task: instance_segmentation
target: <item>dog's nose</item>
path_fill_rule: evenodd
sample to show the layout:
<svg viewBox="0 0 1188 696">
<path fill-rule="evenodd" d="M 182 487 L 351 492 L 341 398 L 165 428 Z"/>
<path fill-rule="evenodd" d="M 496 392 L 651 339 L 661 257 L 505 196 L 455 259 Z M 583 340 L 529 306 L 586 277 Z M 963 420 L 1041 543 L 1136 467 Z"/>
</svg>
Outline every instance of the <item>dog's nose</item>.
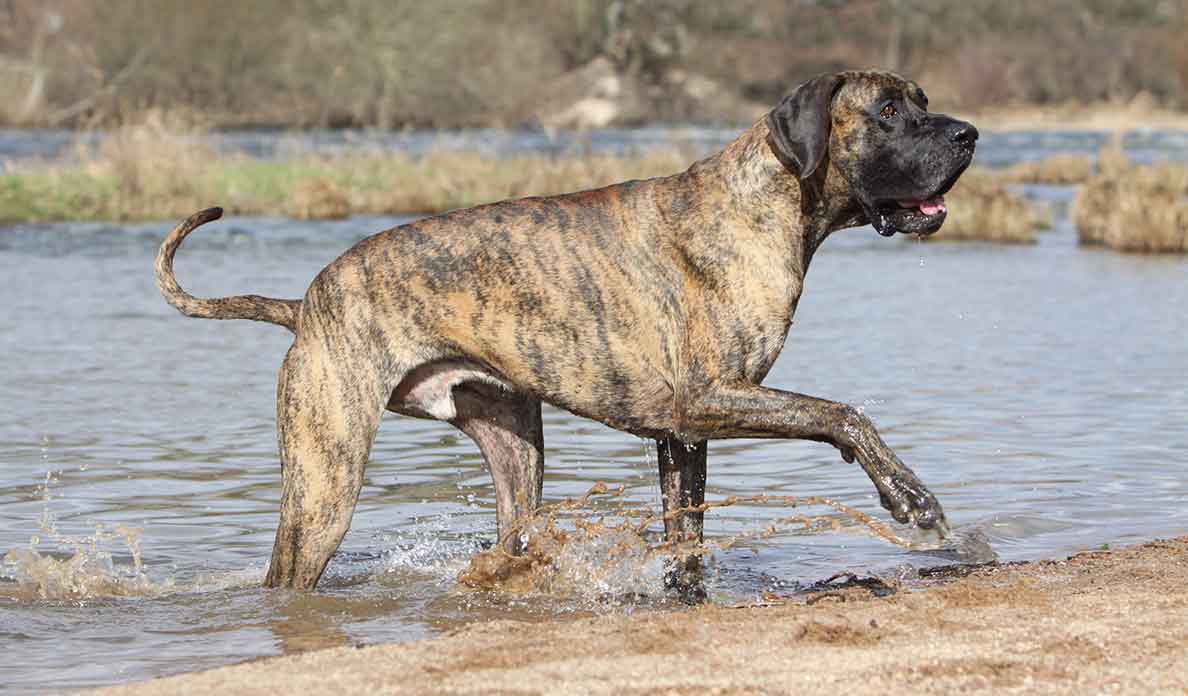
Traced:
<svg viewBox="0 0 1188 696">
<path fill-rule="evenodd" d="M 978 139 L 979 133 L 976 127 L 967 122 L 956 121 L 948 127 L 947 134 L 950 140 L 955 143 L 965 145 L 973 145 Z"/>
</svg>

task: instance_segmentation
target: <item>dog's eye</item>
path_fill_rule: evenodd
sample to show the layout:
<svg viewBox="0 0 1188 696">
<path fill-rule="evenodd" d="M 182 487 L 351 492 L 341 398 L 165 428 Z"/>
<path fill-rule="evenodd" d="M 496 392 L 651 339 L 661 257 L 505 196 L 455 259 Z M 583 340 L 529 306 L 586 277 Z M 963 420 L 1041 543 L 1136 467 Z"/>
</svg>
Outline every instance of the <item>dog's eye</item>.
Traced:
<svg viewBox="0 0 1188 696">
<path fill-rule="evenodd" d="M 898 112 L 893 104 L 887 103 L 889 104 L 884 105 L 880 111 L 880 116 L 884 119 L 890 119 L 897 115 Z"/>
</svg>

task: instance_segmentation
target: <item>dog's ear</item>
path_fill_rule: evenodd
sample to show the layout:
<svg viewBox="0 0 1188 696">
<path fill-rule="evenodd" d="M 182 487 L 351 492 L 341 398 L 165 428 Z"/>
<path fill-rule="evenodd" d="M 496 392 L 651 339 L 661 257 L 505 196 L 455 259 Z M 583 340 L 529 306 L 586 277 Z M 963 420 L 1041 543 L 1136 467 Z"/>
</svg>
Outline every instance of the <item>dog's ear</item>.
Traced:
<svg viewBox="0 0 1188 696">
<path fill-rule="evenodd" d="M 842 84 L 842 77 L 837 74 L 826 74 L 814 78 L 801 85 L 767 115 L 766 120 L 770 135 L 769 143 L 786 166 L 790 165 L 801 180 L 809 178 L 821 163 L 826 153 L 829 138 L 831 118 L 830 109 L 833 97 Z"/>
</svg>

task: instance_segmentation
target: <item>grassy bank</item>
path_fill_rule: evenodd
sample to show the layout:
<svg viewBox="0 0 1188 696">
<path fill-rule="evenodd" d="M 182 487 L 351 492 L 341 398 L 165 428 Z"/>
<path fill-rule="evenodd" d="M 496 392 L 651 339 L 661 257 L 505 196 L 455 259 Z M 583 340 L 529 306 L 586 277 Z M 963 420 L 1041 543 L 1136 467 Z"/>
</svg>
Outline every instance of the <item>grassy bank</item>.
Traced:
<svg viewBox="0 0 1188 696">
<path fill-rule="evenodd" d="M 266 161 L 237 156 L 159 162 L 160 168 L 144 169 L 140 163 L 121 173 L 119 163 L 89 163 L 80 167 L 34 167 L 0 178 L 0 223 L 64 221 L 130 221 L 180 218 L 210 204 L 221 204 L 231 215 L 273 215 L 307 219 L 330 219 L 358 215 L 432 213 L 509 198 L 551 194 L 600 186 L 622 180 L 671 174 L 681 170 L 690 160 L 674 152 L 662 152 L 629 159 L 605 156 L 556 159 L 534 155 L 492 160 L 473 153 L 435 153 L 416 160 L 400 154 L 328 158 L 308 157 Z"/>
<path fill-rule="evenodd" d="M 1133 165 L 1115 144 L 1103 149 L 1099 159 L 1098 173 L 1081 188 L 1074 202 L 1072 214 L 1081 243 L 1085 245 L 1102 245 L 1119 251 L 1141 253 L 1188 253 L 1188 166 L 1181 164 Z"/>
<path fill-rule="evenodd" d="M 438 212 L 502 199 L 591 188 L 627 179 L 667 175 L 681 170 L 689 160 L 675 152 L 662 152 L 629 159 L 605 156 L 556 159 L 535 155 L 492 160 L 473 153 L 436 153 L 417 159 L 398 154 L 325 158 L 308 156 L 279 160 L 261 160 L 238 156 L 221 156 L 178 161 L 163 159 L 148 166 L 144 163 L 100 161 L 77 166 L 34 166 L 0 178 L 0 223 L 97 220 L 126 221 L 179 218 L 217 202 L 233 215 L 273 215 L 307 219 L 330 219 L 365 214 L 379 215 Z"/>
<path fill-rule="evenodd" d="M 176 134 L 167 118 L 156 116 L 139 125 L 120 129 L 95 148 L 80 151 L 71 163 L 18 163 L 0 181 L 0 223 L 64 221 L 130 221 L 180 218 L 208 205 L 219 204 L 235 215 L 280 215 L 303 219 L 343 217 L 356 214 L 431 213 L 508 198 L 558 193 L 603 185 L 621 180 L 670 174 L 682 170 L 693 157 L 674 149 L 630 158 L 591 156 L 560 158 L 533 156 L 492 159 L 475 153 L 439 152 L 416 159 L 398 153 L 362 154 L 333 157 L 299 155 L 275 161 L 218 153 L 192 136 Z"/>
</svg>

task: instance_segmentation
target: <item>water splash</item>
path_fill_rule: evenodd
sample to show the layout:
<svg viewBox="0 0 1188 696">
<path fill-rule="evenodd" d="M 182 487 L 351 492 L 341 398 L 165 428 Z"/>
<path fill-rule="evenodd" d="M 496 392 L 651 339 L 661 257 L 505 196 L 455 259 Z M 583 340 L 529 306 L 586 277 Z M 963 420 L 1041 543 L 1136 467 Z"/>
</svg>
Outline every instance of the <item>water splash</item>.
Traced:
<svg viewBox="0 0 1188 696">
<path fill-rule="evenodd" d="M 466 565 L 466 559 L 483 548 L 478 539 L 458 530 L 458 520 L 446 512 L 419 521 L 410 529 L 403 530 L 398 534 L 383 534 L 377 537 L 390 547 L 382 552 L 379 573 L 384 574 L 409 572 L 444 583 L 452 583 L 457 574 Z"/>
<path fill-rule="evenodd" d="M 458 582 L 468 588 L 514 594 L 544 594 L 604 602 L 618 598 L 656 594 L 661 583 L 665 561 L 697 555 L 712 566 L 714 554 L 750 540 L 765 539 L 794 526 L 810 533 L 843 532 L 869 535 L 912 551 L 933 551 L 947 547 L 935 533 L 920 533 L 911 538 L 901 537 L 880 521 L 860 511 L 824 497 L 768 496 L 737 496 L 658 514 L 646 509 L 621 504 L 609 510 L 595 508 L 592 503 L 596 497 L 614 499 L 624 494 L 624 485 L 612 490 L 600 482 L 579 498 L 544 506 L 533 516 L 505 534 L 501 544 L 473 555 L 467 568 L 458 575 Z M 727 537 L 702 541 L 668 542 L 648 528 L 686 514 L 745 504 L 780 505 L 787 507 L 827 507 L 833 514 L 791 515 L 774 520 L 761 528 Z M 521 555 L 512 556 L 503 548 L 510 535 L 517 535 L 525 548 Z"/>
<path fill-rule="evenodd" d="M 43 502 L 43 509 L 39 521 L 39 532 L 31 536 L 28 547 L 9 550 L 3 557 L 3 564 L 12 583 L 1 585 L 3 595 L 18 600 L 69 600 L 81 602 L 92 599 L 134 596 L 155 596 L 173 590 L 173 581 L 156 583 L 147 576 L 139 546 L 142 529 L 118 525 L 95 524 L 93 533 L 83 536 L 68 535 L 60 531 L 50 507 L 51 487 L 57 480 L 57 472 L 49 471 L 39 489 Z M 122 565 L 115 562 L 116 553 L 127 553 L 132 565 Z"/>
</svg>

